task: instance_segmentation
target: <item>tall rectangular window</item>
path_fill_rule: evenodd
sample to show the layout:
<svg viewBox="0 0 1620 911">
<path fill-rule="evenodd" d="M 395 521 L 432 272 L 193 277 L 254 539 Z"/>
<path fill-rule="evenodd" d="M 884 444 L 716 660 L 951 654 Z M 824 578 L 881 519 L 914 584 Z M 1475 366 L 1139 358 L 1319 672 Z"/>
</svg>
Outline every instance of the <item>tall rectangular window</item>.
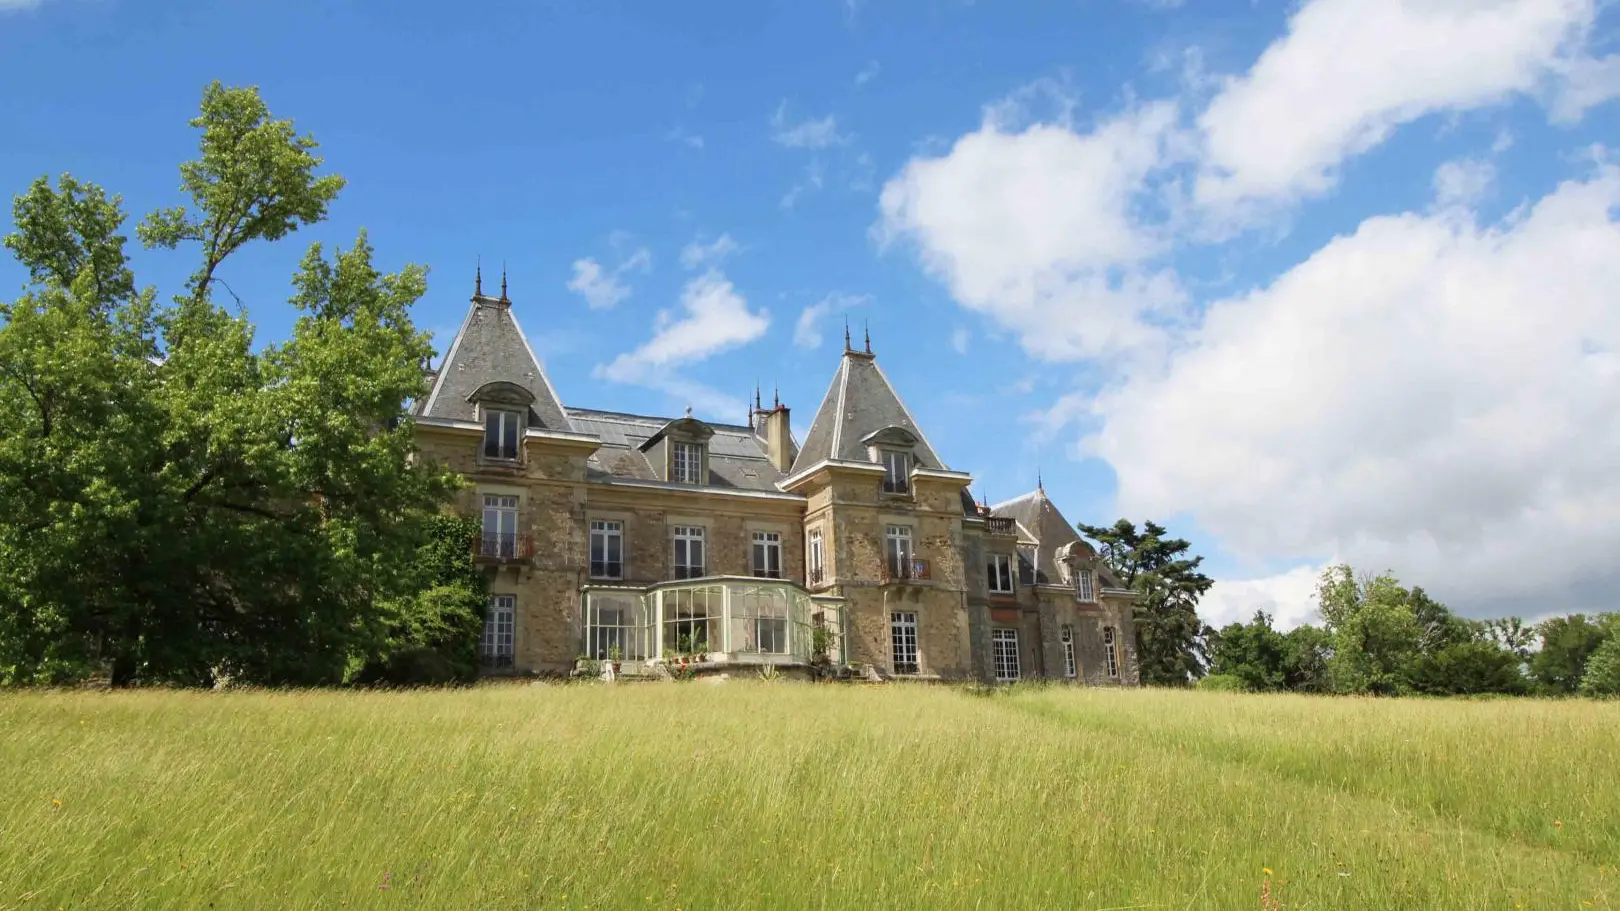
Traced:
<svg viewBox="0 0 1620 911">
<path fill-rule="evenodd" d="M 884 450 L 883 455 L 885 471 L 885 477 L 882 490 L 887 493 L 908 493 L 909 489 L 910 458 L 908 453 L 894 450 Z"/>
<path fill-rule="evenodd" d="M 1017 629 L 998 628 L 992 631 L 992 654 L 996 681 L 1005 682 L 1017 680 L 1020 674 L 1018 640 Z"/>
<path fill-rule="evenodd" d="M 1088 569 L 1077 570 L 1075 577 L 1076 589 L 1076 599 L 1082 602 L 1095 602 L 1094 584 L 1092 571 Z"/>
<path fill-rule="evenodd" d="M 821 529 L 811 529 L 807 535 L 807 582 L 812 585 L 820 584 L 823 580 L 825 574 L 823 540 Z"/>
<path fill-rule="evenodd" d="M 891 638 L 893 669 L 894 674 L 919 674 L 918 640 L 917 631 L 917 615 L 913 612 L 891 612 Z"/>
<path fill-rule="evenodd" d="M 775 532 L 756 531 L 752 535 L 752 570 L 755 577 L 782 579 L 782 558 L 781 535 Z"/>
<path fill-rule="evenodd" d="M 1064 625 L 1061 630 L 1061 640 L 1063 649 L 1066 677 L 1073 678 L 1077 676 L 1077 667 L 1075 647 L 1073 639 L 1073 627 L 1069 625 Z"/>
<path fill-rule="evenodd" d="M 514 649 L 515 595 L 492 595 L 487 606 L 483 634 L 480 645 L 480 656 L 485 665 L 497 667 L 506 667 L 512 664 Z"/>
<path fill-rule="evenodd" d="M 1036 548 L 1032 546 L 1020 545 L 1018 549 L 1018 562 L 1019 584 L 1027 586 L 1035 585 L 1036 575 L 1035 565 L 1037 557 Z"/>
<path fill-rule="evenodd" d="M 624 575 L 623 556 L 623 522 L 610 520 L 592 520 L 590 524 L 590 577 L 598 579 L 622 579 Z"/>
<path fill-rule="evenodd" d="M 517 543 L 518 497 L 502 495 L 484 495 L 483 526 L 479 550 L 483 556 L 513 558 L 517 555 Z"/>
<path fill-rule="evenodd" d="M 484 457 L 507 460 L 516 460 L 518 453 L 518 442 L 520 431 L 521 416 L 518 412 L 499 410 L 486 410 L 484 420 L 485 431 L 484 442 Z"/>
<path fill-rule="evenodd" d="M 913 573 L 912 529 L 907 526 L 889 525 L 886 529 L 886 552 L 890 577 L 894 579 L 910 579 Z"/>
<path fill-rule="evenodd" d="M 698 578 L 705 575 L 705 552 L 704 529 L 700 526 L 675 526 L 673 540 L 674 574 L 676 579 Z"/>
<path fill-rule="evenodd" d="M 1110 678 L 1117 678 L 1119 674 L 1117 647 L 1114 627 L 1104 627 L 1103 632 L 1103 641 L 1107 673 Z"/>
<path fill-rule="evenodd" d="M 1010 555 L 991 555 L 988 566 L 988 591 L 994 594 L 1010 594 L 1014 592 L 1013 581 L 1012 561 Z"/>
<path fill-rule="evenodd" d="M 700 482 L 701 462 L 701 449 L 699 445 L 687 442 L 672 442 L 671 462 L 672 480 L 679 483 L 696 484 Z"/>
</svg>

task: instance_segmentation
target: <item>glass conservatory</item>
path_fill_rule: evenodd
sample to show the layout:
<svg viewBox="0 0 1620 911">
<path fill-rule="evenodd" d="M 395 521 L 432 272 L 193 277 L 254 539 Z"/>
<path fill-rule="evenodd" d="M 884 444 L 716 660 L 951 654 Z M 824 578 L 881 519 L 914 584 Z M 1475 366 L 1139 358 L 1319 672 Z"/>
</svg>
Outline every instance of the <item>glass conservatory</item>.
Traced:
<svg viewBox="0 0 1620 911">
<path fill-rule="evenodd" d="M 648 588 L 587 587 L 583 593 L 583 653 L 595 659 L 615 658 L 627 663 L 679 656 L 703 655 L 708 662 L 806 664 L 811 660 L 816 625 L 825 624 L 837 640 L 836 614 L 815 603 L 803 589 L 791 583 L 769 579 L 717 577 L 666 583 Z"/>
</svg>

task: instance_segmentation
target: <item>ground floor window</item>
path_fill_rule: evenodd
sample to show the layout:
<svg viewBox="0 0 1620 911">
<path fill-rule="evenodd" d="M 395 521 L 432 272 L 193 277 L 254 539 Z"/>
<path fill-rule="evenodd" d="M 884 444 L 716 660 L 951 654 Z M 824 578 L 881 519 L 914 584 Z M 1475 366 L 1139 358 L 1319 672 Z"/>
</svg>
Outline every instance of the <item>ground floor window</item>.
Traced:
<svg viewBox="0 0 1620 911">
<path fill-rule="evenodd" d="M 895 674 L 919 674 L 917 618 L 914 612 L 892 612 L 891 617 L 892 668 Z"/>
<path fill-rule="evenodd" d="M 788 591 L 778 586 L 734 586 L 731 590 L 731 651 L 769 654 L 789 654 L 789 627 L 791 608 Z"/>
<path fill-rule="evenodd" d="M 1103 632 L 1103 641 L 1107 672 L 1109 678 L 1117 678 L 1119 674 L 1117 648 L 1114 627 L 1104 627 Z"/>
<path fill-rule="evenodd" d="M 723 588 L 706 586 L 692 589 L 677 589 L 665 593 L 663 605 L 664 617 L 663 639 L 665 650 L 681 654 L 702 654 L 721 648 L 720 629 L 724 613 Z"/>
<path fill-rule="evenodd" d="M 1066 677 L 1073 678 L 1077 676 L 1076 654 L 1072 626 L 1064 625 L 1061 631 L 1061 640 L 1063 649 Z"/>
<path fill-rule="evenodd" d="M 1018 632 L 1014 629 L 993 629 L 992 634 L 992 645 L 994 669 L 997 681 L 1005 682 L 1016 680 L 1020 677 L 1018 642 Z"/>
<path fill-rule="evenodd" d="M 584 628 L 585 634 L 585 653 L 591 658 L 599 660 L 645 660 L 652 657 L 652 631 L 644 598 L 637 594 L 593 593 L 587 599 Z"/>
<path fill-rule="evenodd" d="M 479 654 L 484 664 L 496 667 L 509 667 L 513 664 L 515 613 L 515 595 L 493 595 L 488 603 Z"/>
</svg>

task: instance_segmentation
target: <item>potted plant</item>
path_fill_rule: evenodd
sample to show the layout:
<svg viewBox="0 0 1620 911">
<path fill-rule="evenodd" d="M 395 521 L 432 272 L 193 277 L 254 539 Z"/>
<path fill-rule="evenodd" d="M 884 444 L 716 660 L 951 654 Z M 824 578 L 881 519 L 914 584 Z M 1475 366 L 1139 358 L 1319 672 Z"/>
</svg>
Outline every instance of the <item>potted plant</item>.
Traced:
<svg viewBox="0 0 1620 911">
<path fill-rule="evenodd" d="M 612 662 L 615 677 L 621 672 L 622 666 L 621 662 L 622 652 L 619 646 L 615 645 L 608 650 L 608 660 Z"/>
</svg>

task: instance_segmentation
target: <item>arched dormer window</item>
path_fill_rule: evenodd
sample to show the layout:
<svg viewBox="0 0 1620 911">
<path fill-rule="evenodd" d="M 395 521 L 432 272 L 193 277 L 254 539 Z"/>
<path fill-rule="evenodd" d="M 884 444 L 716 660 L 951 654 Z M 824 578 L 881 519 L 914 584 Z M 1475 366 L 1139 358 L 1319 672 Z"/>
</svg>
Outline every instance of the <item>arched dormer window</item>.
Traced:
<svg viewBox="0 0 1620 911">
<path fill-rule="evenodd" d="M 535 400 L 534 394 L 523 387 L 509 382 L 497 381 L 482 385 L 468 396 L 468 401 L 474 404 L 480 420 L 484 427 L 483 458 L 515 462 L 519 457 L 519 444 L 527 425 L 533 421 L 532 405 Z"/>
<path fill-rule="evenodd" d="M 911 493 L 910 474 L 915 461 L 913 451 L 919 440 L 918 436 L 907 428 L 893 425 L 879 429 L 863 438 L 862 443 L 866 445 L 872 460 L 886 469 L 881 491 L 888 494 L 907 494 Z"/>
<path fill-rule="evenodd" d="M 1076 600 L 1083 603 L 1096 603 L 1097 576 L 1094 566 L 1094 554 L 1087 545 L 1079 541 L 1074 541 L 1060 547 L 1056 554 L 1058 564 L 1068 576 L 1068 580 L 1074 588 Z"/>
<path fill-rule="evenodd" d="M 700 485 L 706 483 L 708 476 L 708 444 L 714 433 L 711 427 L 689 415 L 670 422 L 639 447 L 657 467 L 662 467 L 662 479 L 675 483 Z"/>
</svg>

